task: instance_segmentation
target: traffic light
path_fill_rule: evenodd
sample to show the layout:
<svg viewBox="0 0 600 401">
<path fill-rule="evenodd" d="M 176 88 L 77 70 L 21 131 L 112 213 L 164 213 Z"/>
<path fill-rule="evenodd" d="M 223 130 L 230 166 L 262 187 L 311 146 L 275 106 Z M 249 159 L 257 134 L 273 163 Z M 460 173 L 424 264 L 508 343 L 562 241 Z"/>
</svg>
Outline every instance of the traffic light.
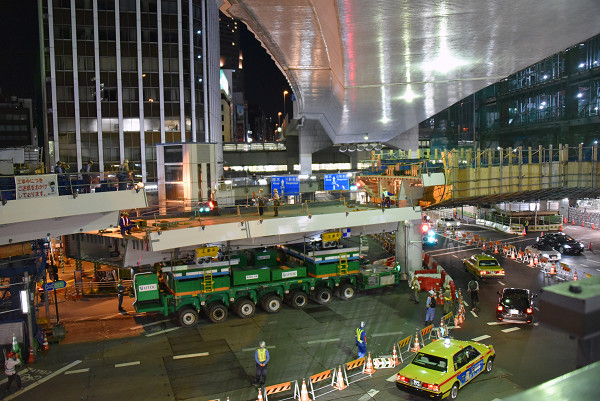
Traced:
<svg viewBox="0 0 600 401">
<path fill-rule="evenodd" d="M 430 227 L 429 224 L 426 223 L 422 223 L 421 227 L 421 231 L 424 235 L 425 234 L 429 231 Z"/>
<path fill-rule="evenodd" d="M 361 185 L 360 181 L 355 182 L 353 185 L 351 185 L 350 189 L 356 191 L 354 190 L 358 190 L 361 186 Z"/>
</svg>

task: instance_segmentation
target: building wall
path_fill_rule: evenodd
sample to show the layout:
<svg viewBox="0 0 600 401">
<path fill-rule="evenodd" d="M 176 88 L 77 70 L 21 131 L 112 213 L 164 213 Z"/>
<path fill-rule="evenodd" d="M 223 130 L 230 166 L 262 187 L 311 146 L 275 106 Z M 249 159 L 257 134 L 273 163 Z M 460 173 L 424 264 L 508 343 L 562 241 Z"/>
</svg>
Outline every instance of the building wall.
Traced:
<svg viewBox="0 0 600 401">
<path fill-rule="evenodd" d="M 33 126 L 32 99 L 19 99 L 12 97 L 9 99 L 4 99 L 0 91 L 0 148 L 31 146 L 37 146 L 37 135 Z"/>
<path fill-rule="evenodd" d="M 208 142 L 213 137 L 220 139 L 220 105 L 218 79 L 219 72 L 218 13 L 216 0 L 86 0 L 43 0 L 43 20 L 44 32 L 46 91 L 49 113 L 49 136 L 54 148 L 53 159 L 68 163 L 73 171 L 90 159 L 103 171 L 114 170 L 123 159 L 128 159 L 136 174 L 145 181 L 156 181 L 156 144 L 188 141 Z"/>
</svg>

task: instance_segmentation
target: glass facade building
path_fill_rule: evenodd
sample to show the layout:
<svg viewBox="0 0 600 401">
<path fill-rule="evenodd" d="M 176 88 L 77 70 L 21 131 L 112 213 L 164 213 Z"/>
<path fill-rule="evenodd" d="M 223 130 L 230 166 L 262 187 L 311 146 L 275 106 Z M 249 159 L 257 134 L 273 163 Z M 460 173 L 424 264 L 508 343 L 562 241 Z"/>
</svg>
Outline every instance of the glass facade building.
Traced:
<svg viewBox="0 0 600 401">
<path fill-rule="evenodd" d="M 44 67 L 48 126 L 53 164 L 59 159 L 77 171 L 90 159 L 102 171 L 113 171 L 123 160 L 128 159 L 129 165 L 144 182 L 157 182 L 155 144 L 160 143 L 193 142 L 221 142 L 221 122 L 219 76 L 219 16 L 217 0 L 43 0 L 42 25 L 44 37 Z M 219 160 L 223 153 L 219 144 Z"/>
</svg>

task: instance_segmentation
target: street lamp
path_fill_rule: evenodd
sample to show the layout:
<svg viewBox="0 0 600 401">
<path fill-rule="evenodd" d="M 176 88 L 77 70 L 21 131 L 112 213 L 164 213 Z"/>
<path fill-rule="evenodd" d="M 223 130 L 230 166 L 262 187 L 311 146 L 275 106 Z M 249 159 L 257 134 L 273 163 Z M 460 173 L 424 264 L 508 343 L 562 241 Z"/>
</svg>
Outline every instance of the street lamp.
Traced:
<svg viewBox="0 0 600 401">
<path fill-rule="evenodd" d="M 278 125 L 281 125 L 281 118 L 282 112 L 278 112 Z"/>
<path fill-rule="evenodd" d="M 285 118 L 286 108 L 286 104 L 285 99 L 286 101 L 286 96 L 288 93 L 288 92 L 286 89 L 283 93 L 283 110 L 284 120 Z"/>
</svg>

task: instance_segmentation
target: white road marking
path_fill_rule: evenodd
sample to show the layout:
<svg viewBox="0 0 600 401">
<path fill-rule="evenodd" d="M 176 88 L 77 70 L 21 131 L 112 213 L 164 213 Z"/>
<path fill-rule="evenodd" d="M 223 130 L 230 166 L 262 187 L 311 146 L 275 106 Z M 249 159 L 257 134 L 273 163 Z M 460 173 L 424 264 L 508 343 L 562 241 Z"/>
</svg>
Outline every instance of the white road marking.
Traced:
<svg viewBox="0 0 600 401">
<path fill-rule="evenodd" d="M 395 332 L 391 332 L 377 333 L 372 335 L 372 337 L 390 336 L 391 335 L 402 335 L 403 333 L 402 331 L 399 331 Z"/>
<path fill-rule="evenodd" d="M 465 301 L 463 299 L 463 304 L 468 307 L 470 305 Z"/>
<path fill-rule="evenodd" d="M 144 328 L 155 325 L 167 322 L 170 322 L 170 319 L 166 319 L 164 320 L 163 320 L 155 322 L 142 325 L 141 326 L 143 328 Z M 140 327 L 140 326 L 136 326 L 129 329 L 132 330 L 139 329 Z"/>
<path fill-rule="evenodd" d="M 503 286 L 507 285 L 506 284 L 500 281 L 497 282 Z"/>
<path fill-rule="evenodd" d="M 395 374 L 386 379 L 386 381 L 391 382 L 395 382 L 396 380 L 397 375 Z"/>
<path fill-rule="evenodd" d="M 191 358 L 198 357 L 207 356 L 210 354 L 207 352 L 203 352 L 199 353 L 190 354 L 178 355 L 174 355 L 173 358 L 174 360 L 181 359 Z"/>
<path fill-rule="evenodd" d="M 539 311 L 539 308 L 536 306 L 534 306 L 534 309 L 537 311 Z"/>
<path fill-rule="evenodd" d="M 500 323 L 496 321 L 492 322 L 487 322 L 487 325 L 499 325 Z"/>
<path fill-rule="evenodd" d="M 338 338 L 334 338 L 336 339 L 331 339 L 317 340 L 309 341 L 306 343 L 311 344 L 325 343 L 332 342 L 336 342 L 341 340 Z"/>
<path fill-rule="evenodd" d="M 39 385 L 70 369 L 83 361 L 77 360 L 70 364 L 60 369 L 41 379 L 21 390 L 16 391 L 16 392 L 11 394 L 2 400 L 11 400 L 22 394 Z"/>
<path fill-rule="evenodd" d="M 589 267 L 585 264 L 580 264 L 581 267 Z"/>
<path fill-rule="evenodd" d="M 479 316 L 472 310 L 470 311 L 473 316 L 477 318 Z"/>
<path fill-rule="evenodd" d="M 479 341 L 492 337 L 489 335 L 484 335 L 474 338 L 472 338 L 471 341 Z"/>
<path fill-rule="evenodd" d="M 600 271 L 600 269 L 595 269 L 596 271 Z"/>
<path fill-rule="evenodd" d="M 258 348 L 254 347 L 250 347 L 252 348 L 248 348 L 242 349 L 242 352 L 247 352 L 254 351 Z M 274 349 L 277 347 L 275 346 L 266 346 L 267 349 Z"/>
<path fill-rule="evenodd" d="M 67 371 L 63 374 L 68 375 L 73 374 L 84 373 L 89 371 L 89 368 L 83 368 L 85 369 L 81 369 L 75 370 Z"/>
<path fill-rule="evenodd" d="M 125 367 L 130 366 L 138 365 L 142 362 L 138 361 L 132 361 L 134 362 L 129 362 L 125 363 L 115 364 L 115 368 Z"/>
<path fill-rule="evenodd" d="M 182 328 L 180 327 L 174 327 L 172 328 L 171 328 L 156 332 L 152 333 L 146 334 L 146 337 L 149 337 L 162 334 Z"/>
<path fill-rule="evenodd" d="M 370 399 L 374 398 L 374 397 L 379 391 L 374 389 L 370 389 L 365 395 L 362 396 L 357 400 L 362 401 L 367 401 Z"/>
<path fill-rule="evenodd" d="M 502 332 L 507 333 L 514 331 L 520 330 L 520 328 L 518 327 L 514 327 L 510 328 L 501 330 Z"/>
<path fill-rule="evenodd" d="M 460 257 L 456 255 L 451 255 L 454 257 L 458 259 Z"/>
</svg>

